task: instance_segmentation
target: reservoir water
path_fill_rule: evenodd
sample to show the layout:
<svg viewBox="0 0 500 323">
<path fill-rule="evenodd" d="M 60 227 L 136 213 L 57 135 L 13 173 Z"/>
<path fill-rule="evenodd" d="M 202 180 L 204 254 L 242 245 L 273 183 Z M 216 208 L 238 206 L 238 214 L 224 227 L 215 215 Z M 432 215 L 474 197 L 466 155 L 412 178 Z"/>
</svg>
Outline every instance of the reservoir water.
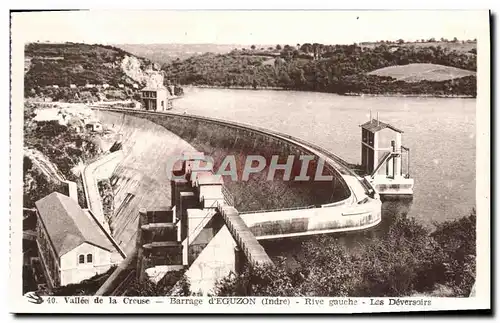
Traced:
<svg viewBox="0 0 500 323">
<path fill-rule="evenodd" d="M 317 144 L 339 155 L 347 161 L 353 163 L 360 163 L 360 141 L 361 133 L 359 125 L 369 120 L 370 109 L 375 117 L 378 111 L 381 120 L 403 130 L 403 145 L 411 149 L 410 174 L 415 180 L 414 197 L 411 203 L 384 203 L 383 215 L 399 212 L 403 212 L 415 217 L 425 225 L 431 227 L 433 223 L 457 218 L 467 215 L 475 205 L 476 99 L 399 97 L 341 96 L 334 94 L 309 92 L 186 88 L 184 98 L 174 101 L 174 111 L 183 112 L 245 123 L 274 130 L 301 138 Z"/>
</svg>

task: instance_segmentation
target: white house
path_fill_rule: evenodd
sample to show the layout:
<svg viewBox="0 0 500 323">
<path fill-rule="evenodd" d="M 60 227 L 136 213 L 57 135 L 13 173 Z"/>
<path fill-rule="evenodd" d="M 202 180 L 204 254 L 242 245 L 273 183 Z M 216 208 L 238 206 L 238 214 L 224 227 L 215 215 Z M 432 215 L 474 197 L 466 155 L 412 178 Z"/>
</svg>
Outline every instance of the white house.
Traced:
<svg viewBox="0 0 500 323">
<path fill-rule="evenodd" d="M 124 85 L 122 84 L 118 84 L 119 89 L 120 88 L 124 88 Z"/>
<path fill-rule="evenodd" d="M 74 89 L 78 87 L 74 84 L 70 84 L 70 88 Z"/>
<path fill-rule="evenodd" d="M 103 89 L 105 89 L 109 88 L 109 85 L 108 84 L 104 84 L 102 85 Z"/>
<path fill-rule="evenodd" d="M 133 84 L 133 88 L 138 89 L 139 88 L 138 84 Z"/>
<path fill-rule="evenodd" d="M 76 201 L 68 196 L 54 192 L 36 202 L 37 216 L 37 243 L 40 260 L 43 266 L 48 285 L 54 287 L 78 283 L 95 275 L 104 273 L 113 265 L 121 262 L 122 257 L 110 239 L 89 212 L 82 210 Z"/>
</svg>

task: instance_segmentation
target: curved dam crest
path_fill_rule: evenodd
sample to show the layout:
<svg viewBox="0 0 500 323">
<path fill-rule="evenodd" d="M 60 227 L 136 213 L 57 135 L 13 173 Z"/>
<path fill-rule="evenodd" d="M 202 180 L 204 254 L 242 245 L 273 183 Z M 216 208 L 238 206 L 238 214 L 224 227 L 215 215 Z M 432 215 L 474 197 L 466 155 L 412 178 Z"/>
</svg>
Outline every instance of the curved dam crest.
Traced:
<svg viewBox="0 0 500 323">
<path fill-rule="evenodd" d="M 217 158 L 229 154 L 237 154 L 241 157 L 249 153 L 258 153 L 268 156 L 277 153 L 281 155 L 311 153 L 322 158 L 324 153 L 288 138 L 265 133 L 261 130 L 243 127 L 222 121 L 172 114 L 151 114 L 130 110 L 103 109 L 95 112 L 103 123 L 116 131 L 122 143 L 125 157 L 115 170 L 111 180 L 116 189 L 115 204 L 115 216 L 113 220 L 115 240 L 127 251 L 132 247 L 136 229 L 138 207 L 144 207 L 152 209 L 171 204 L 168 197 L 170 176 L 162 160 L 171 155 L 180 155 L 187 150 L 198 150 Z M 230 191 L 240 199 L 240 205 L 237 208 L 256 235 L 265 239 L 306 234 L 310 231 L 324 233 L 367 228 L 380 222 L 380 209 L 373 216 L 366 213 L 372 206 L 366 205 L 361 212 L 356 212 L 358 202 L 365 203 L 365 190 L 356 177 L 349 173 L 346 167 L 335 168 L 327 163 L 326 172 L 333 175 L 334 180 L 326 182 L 267 181 L 261 172 L 247 182 L 230 182 L 226 184 Z M 298 210 L 278 210 L 292 208 L 310 208 L 303 213 Z M 325 223 L 322 219 L 315 225 L 318 216 L 332 218 Z M 323 209 L 321 208 L 339 206 L 341 208 Z M 343 217 L 345 211 L 351 216 Z"/>
</svg>

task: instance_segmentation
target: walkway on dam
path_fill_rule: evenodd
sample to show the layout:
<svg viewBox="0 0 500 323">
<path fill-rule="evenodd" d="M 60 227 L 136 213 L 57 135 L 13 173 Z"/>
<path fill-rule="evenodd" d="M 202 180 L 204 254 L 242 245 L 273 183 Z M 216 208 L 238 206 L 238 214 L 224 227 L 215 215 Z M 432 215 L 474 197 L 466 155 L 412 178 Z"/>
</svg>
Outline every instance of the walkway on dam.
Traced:
<svg viewBox="0 0 500 323">
<path fill-rule="evenodd" d="M 219 210 L 224 221 L 239 248 L 241 248 L 249 263 L 253 265 L 273 265 L 273 263 L 262 246 L 261 246 L 252 232 L 239 215 L 236 209 L 232 207 L 225 207 L 221 206 Z"/>
</svg>

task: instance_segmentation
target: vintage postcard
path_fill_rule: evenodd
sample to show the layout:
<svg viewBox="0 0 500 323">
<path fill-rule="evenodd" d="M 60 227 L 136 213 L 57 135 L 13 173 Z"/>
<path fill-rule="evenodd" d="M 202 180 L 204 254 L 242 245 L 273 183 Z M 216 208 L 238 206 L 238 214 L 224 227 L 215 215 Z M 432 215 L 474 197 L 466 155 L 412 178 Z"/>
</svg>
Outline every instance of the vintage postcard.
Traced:
<svg viewBox="0 0 500 323">
<path fill-rule="evenodd" d="M 11 12 L 11 110 L 10 311 L 18 313 L 362 313 L 456 310 L 491 310 L 490 282 L 490 12 L 484 11 L 120 11 L 62 11 Z"/>
</svg>

